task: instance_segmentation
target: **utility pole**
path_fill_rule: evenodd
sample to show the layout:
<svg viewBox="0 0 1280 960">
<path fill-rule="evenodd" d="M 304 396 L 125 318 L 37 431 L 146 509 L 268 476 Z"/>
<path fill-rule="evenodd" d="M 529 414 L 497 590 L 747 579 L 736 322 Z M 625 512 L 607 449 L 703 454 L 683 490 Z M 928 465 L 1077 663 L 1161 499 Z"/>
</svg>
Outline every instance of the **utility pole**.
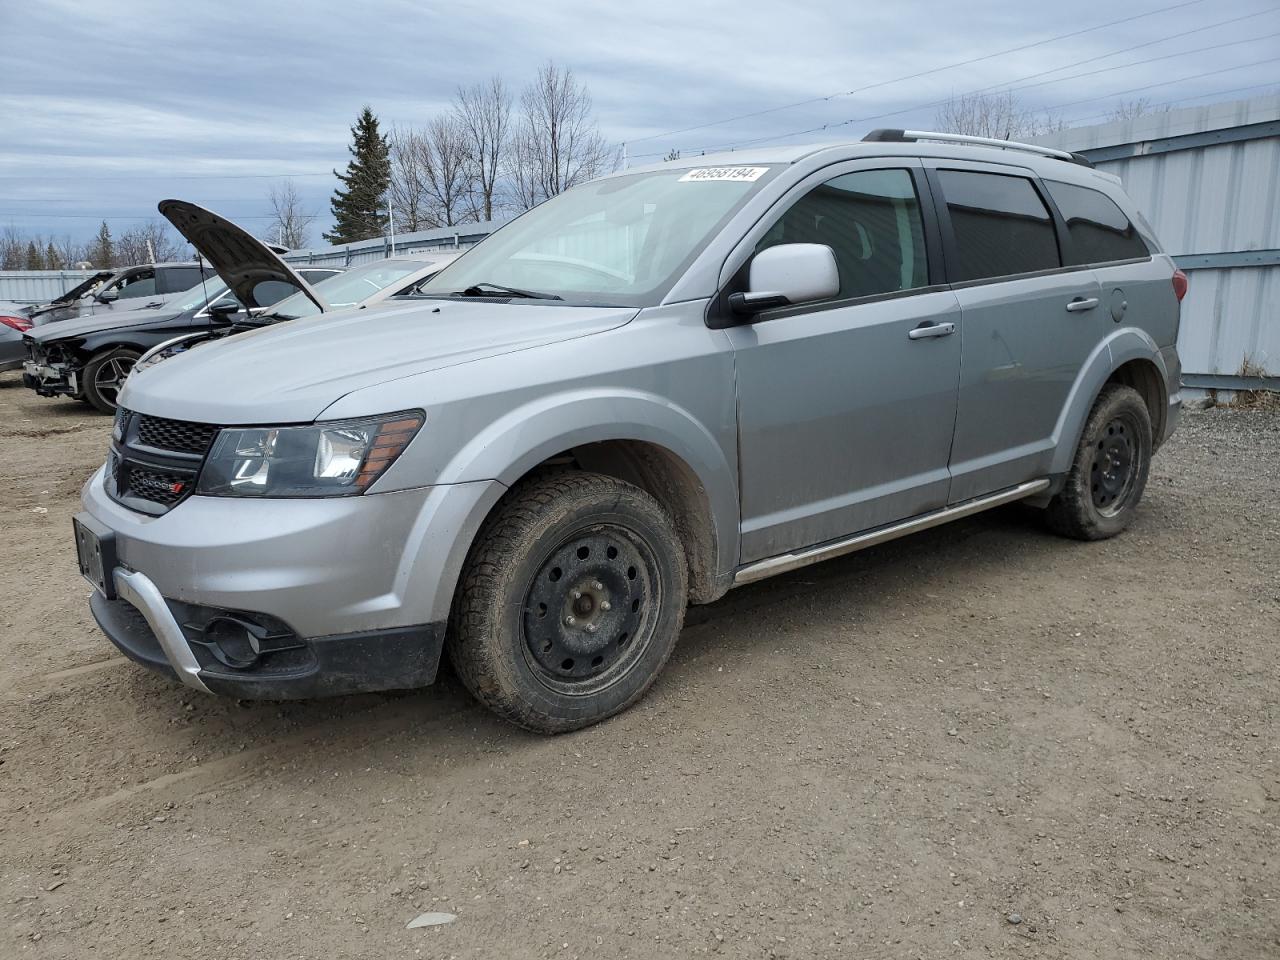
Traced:
<svg viewBox="0 0 1280 960">
<path fill-rule="evenodd" d="M 394 215 L 390 198 L 388 194 L 387 203 L 389 222 L 390 244 L 390 256 L 395 257 L 395 238 Z"/>
</svg>

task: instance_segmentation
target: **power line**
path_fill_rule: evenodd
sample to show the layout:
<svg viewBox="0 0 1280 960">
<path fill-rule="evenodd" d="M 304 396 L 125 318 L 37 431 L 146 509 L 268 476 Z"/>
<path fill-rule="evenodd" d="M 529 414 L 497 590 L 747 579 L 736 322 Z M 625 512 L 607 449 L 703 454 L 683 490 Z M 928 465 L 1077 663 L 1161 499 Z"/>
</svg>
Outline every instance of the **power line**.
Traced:
<svg viewBox="0 0 1280 960">
<path fill-rule="evenodd" d="M 144 181 L 167 180 L 228 180 L 251 179 L 286 179 L 306 177 L 333 177 L 333 170 L 322 173 L 237 174 L 218 175 L 210 174 L 188 175 L 170 175 L 164 174 L 136 176 L 132 175 L 56 175 L 49 176 L 0 175 L 0 180 L 73 180 L 80 181 L 131 180 Z"/>
<path fill-rule="evenodd" d="M 1150 112 L 1162 107 L 1169 107 L 1186 102 L 1265 88 L 1270 88 L 1280 92 L 1280 79 L 1273 82 L 1223 90 L 1146 105 L 1146 110 Z M 1067 123 L 1074 124 L 1079 124 L 1089 120 L 1104 119 L 1112 117 L 1112 113 L 1102 113 L 1073 118 Z"/>
<path fill-rule="evenodd" d="M 1162 13 L 1199 4 L 1205 0 L 1185 0 L 1179 3 L 1075 31 L 915 73 L 824 96 L 815 97 L 779 106 L 665 132 L 626 140 L 627 145 L 659 139 L 743 119 L 747 119 L 841 97 L 853 95 L 896 83 L 919 78 L 1018 52 Z"/>
<path fill-rule="evenodd" d="M 879 114 L 831 122 L 799 130 L 688 151 L 692 154 L 718 152 L 771 142 L 805 134 L 818 133 L 853 124 L 888 118 L 943 104 L 948 100 L 933 101 Z M 1280 56 L 1261 60 L 1130 89 L 1115 92 L 1092 98 L 1047 106 L 1045 110 L 1052 110 L 1169 85 L 1278 61 Z M 656 156 L 661 154 L 641 155 Z"/>
</svg>

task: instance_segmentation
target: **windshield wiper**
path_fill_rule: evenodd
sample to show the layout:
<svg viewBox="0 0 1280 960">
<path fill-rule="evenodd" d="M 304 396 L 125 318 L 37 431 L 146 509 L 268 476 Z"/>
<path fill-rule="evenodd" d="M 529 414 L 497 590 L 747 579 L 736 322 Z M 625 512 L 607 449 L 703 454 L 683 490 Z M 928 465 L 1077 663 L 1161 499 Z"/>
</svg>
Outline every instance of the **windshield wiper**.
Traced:
<svg viewBox="0 0 1280 960">
<path fill-rule="evenodd" d="M 564 300 L 561 296 L 553 294 L 535 292 L 488 282 L 481 282 L 474 284 L 455 295 L 474 297 L 488 296 L 486 289 L 500 292 L 512 296 L 522 298 L 552 300 Z"/>
</svg>

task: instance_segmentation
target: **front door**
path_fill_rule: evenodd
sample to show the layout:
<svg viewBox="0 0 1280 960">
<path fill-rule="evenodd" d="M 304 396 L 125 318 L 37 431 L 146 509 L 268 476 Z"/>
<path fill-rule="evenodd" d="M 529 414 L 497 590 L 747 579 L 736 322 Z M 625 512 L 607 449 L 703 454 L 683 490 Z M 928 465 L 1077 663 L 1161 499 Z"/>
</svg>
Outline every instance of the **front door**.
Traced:
<svg viewBox="0 0 1280 960">
<path fill-rule="evenodd" d="M 962 309 L 963 356 L 955 434 L 950 463 L 952 480 L 949 502 L 957 503 L 1046 475 L 1057 441 L 1056 432 L 1071 390 L 1089 356 L 1104 338 L 1111 314 L 1101 305 L 1099 281 L 1088 267 L 1065 267 L 1060 250 L 1061 232 L 1031 172 L 1016 167 L 934 160 L 930 174 L 941 209 L 949 275 Z"/>
<path fill-rule="evenodd" d="M 961 353 L 957 296 L 940 284 L 931 285 L 925 230 L 934 222 L 922 214 L 921 193 L 927 190 L 918 161 L 900 160 L 847 163 L 798 186 L 789 207 L 763 228 L 754 251 L 782 243 L 821 243 L 833 248 L 840 274 L 840 293 L 830 301 L 774 310 L 726 331 L 734 347 L 738 386 L 742 541 L 742 562 L 747 563 L 889 523 L 945 505 L 949 483 L 948 460 L 955 417 Z"/>
</svg>

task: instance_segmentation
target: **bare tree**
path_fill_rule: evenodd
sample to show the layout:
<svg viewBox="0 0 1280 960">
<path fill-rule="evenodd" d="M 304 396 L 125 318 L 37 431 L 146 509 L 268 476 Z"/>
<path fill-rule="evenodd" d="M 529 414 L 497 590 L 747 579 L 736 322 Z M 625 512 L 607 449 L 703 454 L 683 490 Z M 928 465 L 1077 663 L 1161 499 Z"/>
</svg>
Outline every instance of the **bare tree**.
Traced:
<svg viewBox="0 0 1280 960">
<path fill-rule="evenodd" d="M 950 98 L 935 114 L 935 122 L 939 129 L 947 132 L 1009 140 L 1022 140 L 1064 129 L 1066 125 L 1061 119 L 1045 112 L 1039 112 L 1024 105 L 1011 90 L 998 93 L 982 93 L 964 94 Z"/>
<path fill-rule="evenodd" d="M 519 205 L 526 209 L 575 185 L 616 168 L 619 154 L 603 140 L 592 112 L 592 100 L 586 88 L 580 87 L 569 68 L 562 70 L 549 61 L 521 95 L 520 125 L 515 137 L 513 184 Z"/>
<path fill-rule="evenodd" d="M 127 229 L 114 243 L 114 265 L 125 266 L 174 260 L 181 258 L 181 249 L 169 231 L 168 225 L 154 219 Z"/>
<path fill-rule="evenodd" d="M 1169 112 L 1172 108 L 1172 104 L 1167 103 L 1155 106 L 1148 97 L 1140 97 L 1135 99 L 1119 100 L 1107 118 L 1112 121 L 1129 120 L 1152 114 Z"/>
<path fill-rule="evenodd" d="M 308 246 L 310 228 L 317 217 L 307 212 L 292 180 L 285 180 L 270 187 L 269 198 L 272 209 L 272 222 L 265 235 L 269 242 L 292 249 L 299 249 Z"/>
<path fill-rule="evenodd" d="M 492 220 L 500 200 L 498 193 L 511 136 L 511 120 L 512 98 L 500 77 L 494 76 L 486 82 L 458 88 L 453 111 L 465 149 L 469 199 L 476 219 L 487 221 Z"/>
<path fill-rule="evenodd" d="M 468 219 L 468 153 L 461 126 L 455 116 L 449 114 L 433 118 L 423 132 L 420 140 L 431 216 L 437 226 L 451 226 Z"/>
<path fill-rule="evenodd" d="M 11 224 L 6 226 L 0 234 L 0 269 L 14 270 L 21 269 L 26 255 L 24 236 L 22 232 L 15 226 Z"/>
<path fill-rule="evenodd" d="M 428 215 L 429 207 L 426 172 L 423 165 L 426 153 L 420 145 L 421 136 L 418 132 L 408 128 L 393 128 L 388 135 L 389 153 L 391 165 L 388 193 L 397 229 L 403 232 L 412 232 L 436 225 Z"/>
</svg>

